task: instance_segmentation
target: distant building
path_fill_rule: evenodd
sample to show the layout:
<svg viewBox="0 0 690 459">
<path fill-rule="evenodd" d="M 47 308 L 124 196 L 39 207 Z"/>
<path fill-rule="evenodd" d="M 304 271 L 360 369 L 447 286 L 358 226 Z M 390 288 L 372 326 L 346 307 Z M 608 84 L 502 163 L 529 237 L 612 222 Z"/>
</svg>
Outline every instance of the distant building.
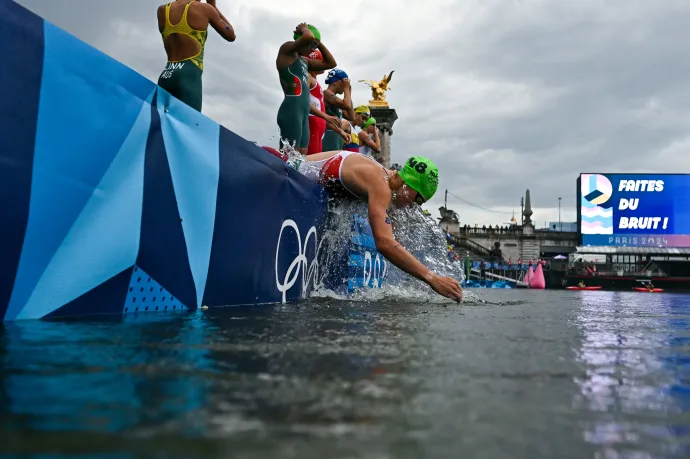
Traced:
<svg viewBox="0 0 690 459">
<path fill-rule="evenodd" d="M 574 232 L 578 232 L 577 226 L 577 222 L 549 222 L 548 226 L 548 230 L 551 231 Z"/>
</svg>

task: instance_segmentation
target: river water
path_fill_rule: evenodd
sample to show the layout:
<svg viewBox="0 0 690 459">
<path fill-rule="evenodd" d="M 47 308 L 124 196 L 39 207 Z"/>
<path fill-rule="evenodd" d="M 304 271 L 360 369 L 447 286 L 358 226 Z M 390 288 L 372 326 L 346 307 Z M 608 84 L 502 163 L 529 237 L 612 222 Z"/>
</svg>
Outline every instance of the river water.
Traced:
<svg viewBox="0 0 690 459">
<path fill-rule="evenodd" d="M 688 332 L 690 296 L 667 294 L 508 290 L 474 290 L 480 300 L 460 305 L 401 300 L 393 297 L 357 302 L 320 298 L 274 308 L 247 310 L 221 308 L 181 315 L 151 314 L 104 322 L 54 322 L 34 321 L 6 324 L 0 336 L 0 451 L 18 457 L 28 453 L 62 453 L 101 457 L 368 458 L 608 458 L 687 457 L 690 453 L 690 386 Z"/>
</svg>

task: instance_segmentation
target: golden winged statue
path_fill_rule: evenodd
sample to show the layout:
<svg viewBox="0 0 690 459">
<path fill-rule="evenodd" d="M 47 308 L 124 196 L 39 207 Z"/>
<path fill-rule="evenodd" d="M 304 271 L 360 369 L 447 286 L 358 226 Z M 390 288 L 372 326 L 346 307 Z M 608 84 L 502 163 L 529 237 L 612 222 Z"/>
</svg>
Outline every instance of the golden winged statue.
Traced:
<svg viewBox="0 0 690 459">
<path fill-rule="evenodd" d="M 373 80 L 359 80 L 359 82 L 363 82 L 368 85 L 371 89 L 372 93 L 372 98 L 369 102 L 371 106 L 387 106 L 389 105 L 385 98 L 385 92 L 391 90 L 388 86 L 394 72 L 394 70 L 387 75 L 388 76 L 384 75 L 383 79 L 379 81 Z"/>
</svg>

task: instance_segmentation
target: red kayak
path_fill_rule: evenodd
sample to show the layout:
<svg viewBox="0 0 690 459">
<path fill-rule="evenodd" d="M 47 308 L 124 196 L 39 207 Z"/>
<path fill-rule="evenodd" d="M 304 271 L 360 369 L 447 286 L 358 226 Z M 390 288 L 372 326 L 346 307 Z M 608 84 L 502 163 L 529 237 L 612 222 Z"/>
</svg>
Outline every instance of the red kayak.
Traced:
<svg viewBox="0 0 690 459">
<path fill-rule="evenodd" d="M 569 290 L 599 290 L 603 287 L 599 286 L 587 286 L 583 287 L 575 286 L 569 286 L 565 288 Z"/>
<path fill-rule="evenodd" d="M 643 287 L 635 287 L 634 290 L 640 292 L 647 292 L 654 293 L 663 292 L 664 290 L 660 288 L 655 288 L 651 290 L 647 288 Z"/>
</svg>

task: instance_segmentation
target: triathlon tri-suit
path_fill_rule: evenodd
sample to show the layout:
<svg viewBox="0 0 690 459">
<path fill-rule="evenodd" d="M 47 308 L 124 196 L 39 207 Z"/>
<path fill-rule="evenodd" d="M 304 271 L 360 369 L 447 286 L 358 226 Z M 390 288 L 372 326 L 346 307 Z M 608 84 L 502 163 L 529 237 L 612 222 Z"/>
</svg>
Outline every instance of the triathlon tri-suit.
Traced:
<svg viewBox="0 0 690 459">
<path fill-rule="evenodd" d="M 280 138 L 288 142 L 296 148 L 307 148 L 309 143 L 309 132 L 310 92 L 308 86 L 308 63 L 300 56 L 288 66 L 278 70 L 280 80 L 284 93 L 284 99 L 278 111 L 277 120 L 280 130 Z"/>
<path fill-rule="evenodd" d="M 358 153 L 347 151 L 342 151 L 337 154 L 329 158 L 318 161 L 308 161 L 299 157 L 288 160 L 287 164 L 314 182 L 319 183 L 326 187 L 329 192 L 338 195 L 344 195 L 349 194 L 359 199 L 364 198 L 348 188 L 342 181 L 342 169 L 344 161 L 349 155 L 360 155 Z M 372 158 L 367 157 L 383 169 L 387 175 L 387 170 Z"/>
<path fill-rule="evenodd" d="M 165 6 L 165 26 L 162 32 L 162 36 L 164 40 L 172 34 L 180 34 L 189 36 L 200 44 L 200 51 L 194 56 L 178 61 L 168 61 L 166 67 L 159 77 L 158 85 L 180 100 L 198 111 L 202 109 L 202 81 L 204 50 L 207 34 L 207 30 L 199 30 L 191 28 L 187 21 L 188 11 L 194 0 L 191 0 L 185 7 L 181 20 L 178 24 L 172 25 L 170 21 L 170 14 L 171 2 Z"/>
<path fill-rule="evenodd" d="M 338 151 L 343 149 L 343 139 L 338 132 L 334 131 L 327 127 L 323 139 L 323 151 Z M 326 114 L 337 117 L 340 120 L 342 120 L 342 110 L 335 106 L 326 103 Z"/>
<path fill-rule="evenodd" d="M 362 200 L 362 197 L 346 187 L 342 181 L 342 169 L 345 158 L 351 155 L 358 155 L 370 160 L 383 169 L 385 174 L 388 175 L 388 170 L 372 158 L 358 153 L 347 151 L 341 151 L 333 156 L 319 161 L 308 161 L 305 156 L 298 156 L 291 158 L 287 155 L 271 147 L 263 146 L 262 148 L 271 154 L 285 162 L 291 167 L 315 183 L 319 183 L 326 187 L 332 193 L 344 192 Z"/>
<path fill-rule="evenodd" d="M 310 113 L 308 118 L 309 128 L 309 143 L 307 153 L 308 155 L 324 151 L 322 147 L 322 142 L 326 127 L 326 120 L 323 119 Z M 314 87 L 310 89 L 310 102 L 314 107 L 322 112 L 325 112 L 325 106 L 322 89 L 319 83 L 317 81 Z"/>
<path fill-rule="evenodd" d="M 355 152 L 359 152 L 360 148 L 360 141 L 358 135 L 358 131 L 355 126 L 353 126 L 350 122 L 346 120 L 350 127 L 349 137 L 350 137 L 349 141 L 344 145 L 344 150 Z"/>
</svg>

